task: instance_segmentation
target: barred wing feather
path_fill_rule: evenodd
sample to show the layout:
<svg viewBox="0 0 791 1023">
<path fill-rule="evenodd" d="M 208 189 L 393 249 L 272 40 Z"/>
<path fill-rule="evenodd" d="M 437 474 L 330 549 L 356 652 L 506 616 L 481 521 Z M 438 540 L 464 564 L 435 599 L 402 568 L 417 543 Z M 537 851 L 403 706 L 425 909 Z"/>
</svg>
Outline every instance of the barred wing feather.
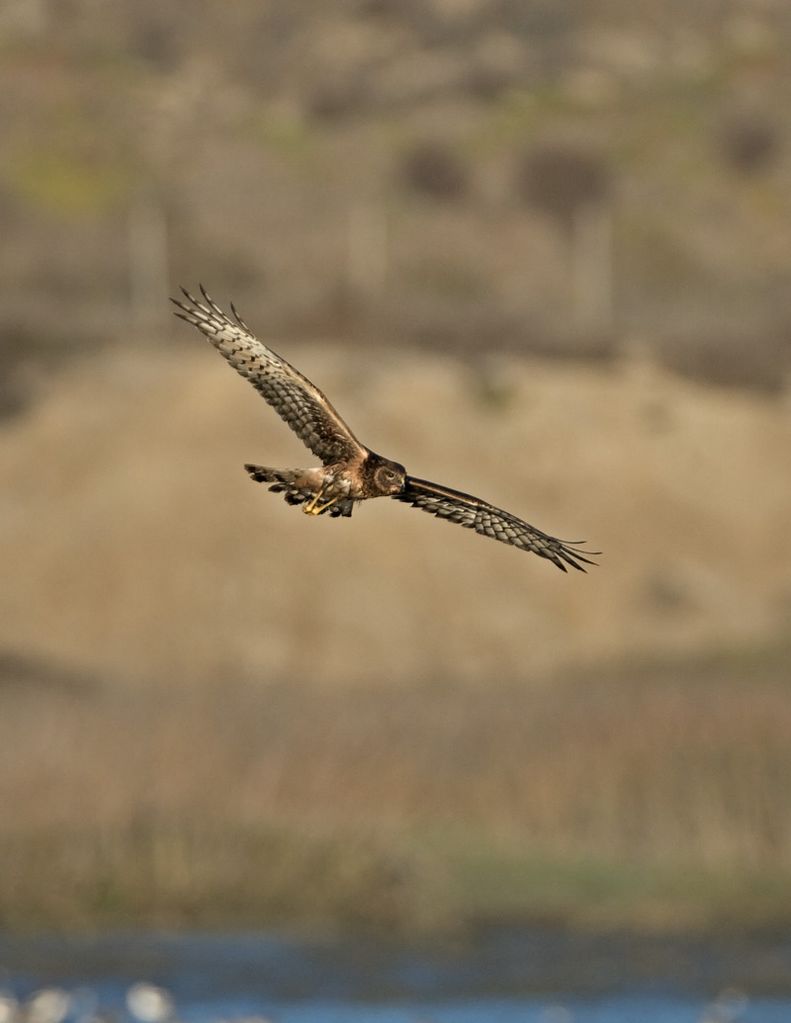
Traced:
<svg viewBox="0 0 791 1023">
<path fill-rule="evenodd" d="M 600 552 L 581 552 L 577 545 L 584 541 L 566 542 L 551 536 L 511 514 L 470 495 L 410 476 L 402 493 L 395 495 L 395 499 L 430 513 L 439 518 L 473 529 L 480 534 L 548 559 L 565 573 L 567 565 L 584 572 L 583 564 L 595 565 L 586 555 Z"/>
<path fill-rule="evenodd" d="M 202 303 L 183 288 L 184 300 L 171 299 L 178 309 L 176 315 L 198 328 L 236 370 L 245 377 L 313 453 L 326 465 L 342 461 L 360 460 L 367 452 L 322 392 L 297 370 L 255 336 L 231 306 L 233 319 L 217 306 L 201 285 Z"/>
</svg>

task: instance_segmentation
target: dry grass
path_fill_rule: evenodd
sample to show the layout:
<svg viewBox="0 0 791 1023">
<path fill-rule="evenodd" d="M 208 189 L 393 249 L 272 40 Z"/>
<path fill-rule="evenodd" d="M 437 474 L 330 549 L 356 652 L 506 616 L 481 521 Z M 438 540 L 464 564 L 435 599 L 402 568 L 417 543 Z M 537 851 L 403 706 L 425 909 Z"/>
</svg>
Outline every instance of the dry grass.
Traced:
<svg viewBox="0 0 791 1023">
<path fill-rule="evenodd" d="M 351 922 L 403 927 L 457 925 L 474 916 L 542 912 L 580 920 L 590 913 L 664 926 L 778 915 L 775 888 L 787 874 L 791 845 L 786 779 L 791 771 L 791 708 L 782 654 L 762 665 L 729 663 L 570 680 L 548 687 L 447 685 L 342 689 L 300 685 L 202 687 L 186 691 L 4 688 L 0 726 L 0 857 L 0 923 L 64 925 L 128 922 L 264 924 L 286 920 Z M 764 891 L 755 892 L 755 877 L 764 877 Z"/>
</svg>

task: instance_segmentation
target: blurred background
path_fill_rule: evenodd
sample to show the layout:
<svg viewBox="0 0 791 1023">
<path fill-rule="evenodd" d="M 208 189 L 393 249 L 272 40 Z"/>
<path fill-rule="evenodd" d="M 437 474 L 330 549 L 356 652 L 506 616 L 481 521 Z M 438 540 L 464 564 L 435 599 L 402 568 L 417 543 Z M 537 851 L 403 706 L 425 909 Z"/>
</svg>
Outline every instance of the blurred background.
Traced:
<svg viewBox="0 0 791 1023">
<path fill-rule="evenodd" d="M 524 921 L 661 930 L 781 926 L 791 919 L 791 639 L 791 122 L 791 7 L 781 0 L 337 0 L 99 3 L 95 0 L 13 0 L 0 6 L 0 279 L 0 475 L 0 928 L 351 926 L 406 934 L 466 934 L 487 922 Z M 198 334 L 171 316 L 167 296 L 198 281 L 325 390 L 362 439 L 417 474 L 479 495 L 560 537 L 583 537 L 604 554 L 587 576 L 558 573 L 551 565 L 383 500 L 359 508 L 352 521 L 310 520 L 248 480 L 242 463 L 301 466 L 312 456 Z"/>
</svg>

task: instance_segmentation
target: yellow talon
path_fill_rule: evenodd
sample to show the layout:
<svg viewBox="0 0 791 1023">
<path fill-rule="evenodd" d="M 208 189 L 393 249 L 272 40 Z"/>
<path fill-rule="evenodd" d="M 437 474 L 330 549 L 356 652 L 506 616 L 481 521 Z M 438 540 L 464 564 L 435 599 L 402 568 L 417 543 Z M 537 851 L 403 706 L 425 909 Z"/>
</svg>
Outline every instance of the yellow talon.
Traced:
<svg viewBox="0 0 791 1023">
<path fill-rule="evenodd" d="M 318 505 L 313 509 L 311 513 L 315 515 L 321 514 L 324 511 L 336 503 L 340 498 L 336 496 L 325 503 L 319 506 Z"/>
<path fill-rule="evenodd" d="M 336 496 L 323 504 L 318 504 L 323 494 L 323 489 L 316 493 L 307 504 L 303 505 L 303 511 L 305 514 L 318 515 L 328 508 L 335 504 L 340 498 Z"/>
<path fill-rule="evenodd" d="M 314 494 L 308 503 L 303 505 L 302 509 L 305 514 L 316 514 L 315 508 L 322 494 L 321 490 Z"/>
</svg>

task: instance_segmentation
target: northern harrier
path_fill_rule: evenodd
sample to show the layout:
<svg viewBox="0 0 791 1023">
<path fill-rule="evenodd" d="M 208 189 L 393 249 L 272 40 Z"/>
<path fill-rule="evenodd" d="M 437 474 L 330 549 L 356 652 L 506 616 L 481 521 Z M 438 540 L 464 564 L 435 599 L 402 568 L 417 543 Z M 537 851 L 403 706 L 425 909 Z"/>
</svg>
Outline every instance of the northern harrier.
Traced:
<svg viewBox="0 0 791 1023">
<path fill-rule="evenodd" d="M 351 516 L 355 502 L 377 497 L 391 497 L 499 541 L 544 557 L 566 572 L 566 564 L 584 572 L 583 564 L 595 564 L 575 545 L 583 541 L 565 542 L 549 535 L 514 516 L 475 497 L 408 475 L 403 465 L 378 455 L 360 443 L 321 391 L 281 357 L 257 339 L 231 304 L 233 319 L 218 307 L 201 285 L 203 303 L 181 288 L 185 301 L 171 299 L 179 310 L 176 315 L 198 328 L 238 372 L 247 379 L 322 463 L 318 468 L 280 470 L 247 463 L 245 468 L 254 481 L 268 483 L 271 491 L 283 493 L 286 501 L 312 515 Z"/>
</svg>

